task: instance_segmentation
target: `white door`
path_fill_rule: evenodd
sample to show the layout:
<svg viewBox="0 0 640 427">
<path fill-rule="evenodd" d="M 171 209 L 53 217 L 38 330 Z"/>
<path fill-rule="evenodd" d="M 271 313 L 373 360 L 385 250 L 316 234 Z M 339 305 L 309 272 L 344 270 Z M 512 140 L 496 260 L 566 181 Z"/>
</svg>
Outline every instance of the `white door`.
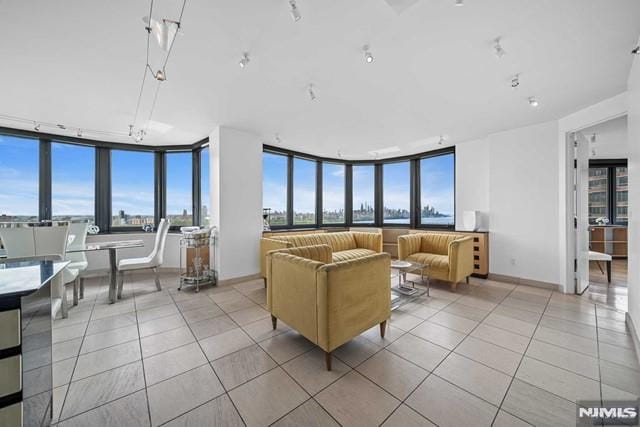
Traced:
<svg viewBox="0 0 640 427">
<path fill-rule="evenodd" d="M 589 152 L 589 143 L 586 137 L 580 131 L 573 134 L 575 149 L 575 199 L 574 210 L 575 224 L 576 246 L 576 293 L 582 294 L 589 285 L 589 262 L 588 258 L 589 246 L 588 200 L 588 196 Z"/>
</svg>

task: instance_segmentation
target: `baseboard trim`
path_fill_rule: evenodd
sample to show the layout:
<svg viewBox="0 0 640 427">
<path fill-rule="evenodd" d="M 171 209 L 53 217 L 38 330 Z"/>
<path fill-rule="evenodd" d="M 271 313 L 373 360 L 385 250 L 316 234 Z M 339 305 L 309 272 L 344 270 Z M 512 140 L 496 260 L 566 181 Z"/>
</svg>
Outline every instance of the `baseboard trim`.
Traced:
<svg viewBox="0 0 640 427">
<path fill-rule="evenodd" d="M 251 280 L 263 279 L 260 273 L 255 273 L 255 274 L 227 279 L 221 280 L 218 281 L 218 286 L 224 286 L 231 285 Z"/>
<path fill-rule="evenodd" d="M 505 282 L 518 285 L 524 285 L 557 291 L 561 291 L 562 287 L 558 284 L 540 281 L 518 277 L 500 274 L 490 273 L 487 279 L 496 281 Z"/>
<path fill-rule="evenodd" d="M 638 336 L 637 330 L 633 321 L 633 320 L 627 311 L 625 314 L 625 321 L 627 326 L 631 333 L 637 359 L 640 364 L 640 342 Z"/>
</svg>

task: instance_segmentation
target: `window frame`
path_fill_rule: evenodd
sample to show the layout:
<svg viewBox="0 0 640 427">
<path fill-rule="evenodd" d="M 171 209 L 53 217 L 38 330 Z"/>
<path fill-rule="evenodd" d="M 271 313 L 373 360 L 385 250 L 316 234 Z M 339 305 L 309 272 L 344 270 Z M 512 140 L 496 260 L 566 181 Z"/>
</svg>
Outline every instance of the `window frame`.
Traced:
<svg viewBox="0 0 640 427">
<path fill-rule="evenodd" d="M 455 146 L 424 152 L 418 154 L 378 160 L 346 160 L 312 155 L 265 144 L 263 148 L 263 153 L 287 156 L 287 219 L 286 224 L 270 226 L 272 230 L 286 230 L 290 229 L 368 227 L 403 228 L 447 230 L 455 230 L 456 175 Z M 453 154 L 453 181 L 454 216 L 453 224 L 420 224 L 420 160 L 427 158 Z M 383 223 L 383 164 L 405 162 L 409 160 L 410 174 L 410 220 L 408 224 Z M 295 157 L 316 161 L 316 224 L 293 225 L 293 161 Z M 341 164 L 345 166 L 345 223 L 324 223 L 322 219 L 323 175 L 323 163 L 336 164 Z M 372 165 L 374 169 L 374 222 L 353 224 L 353 166 Z"/>
<path fill-rule="evenodd" d="M 143 233 L 140 226 L 111 227 L 112 202 L 111 173 L 112 169 L 111 158 L 111 150 L 146 152 L 154 153 L 154 211 L 155 227 L 159 224 L 159 219 L 166 215 L 166 153 L 185 152 L 192 152 L 192 211 L 193 225 L 200 225 L 200 207 L 201 193 L 200 182 L 201 178 L 200 155 L 201 149 L 209 145 L 208 138 L 189 145 L 154 146 L 141 144 L 119 143 L 52 134 L 5 127 L 0 127 L 0 135 L 28 138 L 37 140 L 39 145 L 39 166 L 38 170 L 39 194 L 39 206 L 38 221 L 52 220 L 52 193 L 51 189 L 52 167 L 52 160 L 51 147 L 52 142 L 85 146 L 95 147 L 94 177 L 95 181 L 94 204 L 94 222 L 100 229 L 100 234 Z M 172 226 L 170 230 L 175 231 L 179 230 L 180 226 Z"/>
</svg>

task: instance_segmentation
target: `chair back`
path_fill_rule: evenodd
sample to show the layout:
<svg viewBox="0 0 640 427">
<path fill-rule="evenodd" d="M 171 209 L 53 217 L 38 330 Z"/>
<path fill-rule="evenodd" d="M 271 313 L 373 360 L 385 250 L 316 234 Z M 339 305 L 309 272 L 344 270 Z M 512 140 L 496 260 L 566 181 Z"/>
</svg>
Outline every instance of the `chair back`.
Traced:
<svg viewBox="0 0 640 427">
<path fill-rule="evenodd" d="M 160 266 L 163 262 L 166 238 L 170 227 L 170 223 L 167 219 L 162 218 L 158 226 L 155 241 L 154 248 L 150 256 L 154 265 Z"/>
<path fill-rule="evenodd" d="M 84 248 L 86 244 L 87 232 L 89 224 L 85 222 L 76 222 L 74 223 L 70 223 L 68 232 L 69 236 L 73 235 L 74 237 L 73 241 L 67 245 L 67 249 L 79 249 Z M 67 254 L 66 260 L 77 262 L 78 261 L 83 262 L 87 261 L 86 253 L 83 251 L 81 252 L 74 252 Z"/>
<path fill-rule="evenodd" d="M 64 258 L 66 254 L 66 250 L 68 239 L 69 225 L 55 225 L 48 227 L 34 227 L 33 229 L 35 245 L 35 255 L 39 256 L 50 255 L 59 255 Z"/>
<path fill-rule="evenodd" d="M 14 228 L 0 228 L 0 236 L 8 258 L 14 258 L 35 256 L 36 254 L 33 227 L 16 227 Z"/>
</svg>

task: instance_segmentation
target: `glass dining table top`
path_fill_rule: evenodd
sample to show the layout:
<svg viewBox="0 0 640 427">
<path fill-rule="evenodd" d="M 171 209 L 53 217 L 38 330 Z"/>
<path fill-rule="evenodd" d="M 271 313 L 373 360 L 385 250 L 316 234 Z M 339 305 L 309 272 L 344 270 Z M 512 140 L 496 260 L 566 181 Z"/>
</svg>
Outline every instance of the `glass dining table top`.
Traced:
<svg viewBox="0 0 640 427">
<path fill-rule="evenodd" d="M 37 290 L 46 283 L 62 271 L 69 263 L 69 261 L 35 260 L 29 260 L 4 263 L 0 263 L 0 297 L 15 296 L 19 296 L 26 295 Z"/>
<path fill-rule="evenodd" d="M 98 251 L 102 250 L 115 249 L 120 249 L 142 247 L 144 246 L 144 242 L 141 240 L 128 240 L 124 241 L 112 241 L 98 242 L 88 243 L 81 247 L 68 248 L 66 253 L 85 252 Z"/>
</svg>

